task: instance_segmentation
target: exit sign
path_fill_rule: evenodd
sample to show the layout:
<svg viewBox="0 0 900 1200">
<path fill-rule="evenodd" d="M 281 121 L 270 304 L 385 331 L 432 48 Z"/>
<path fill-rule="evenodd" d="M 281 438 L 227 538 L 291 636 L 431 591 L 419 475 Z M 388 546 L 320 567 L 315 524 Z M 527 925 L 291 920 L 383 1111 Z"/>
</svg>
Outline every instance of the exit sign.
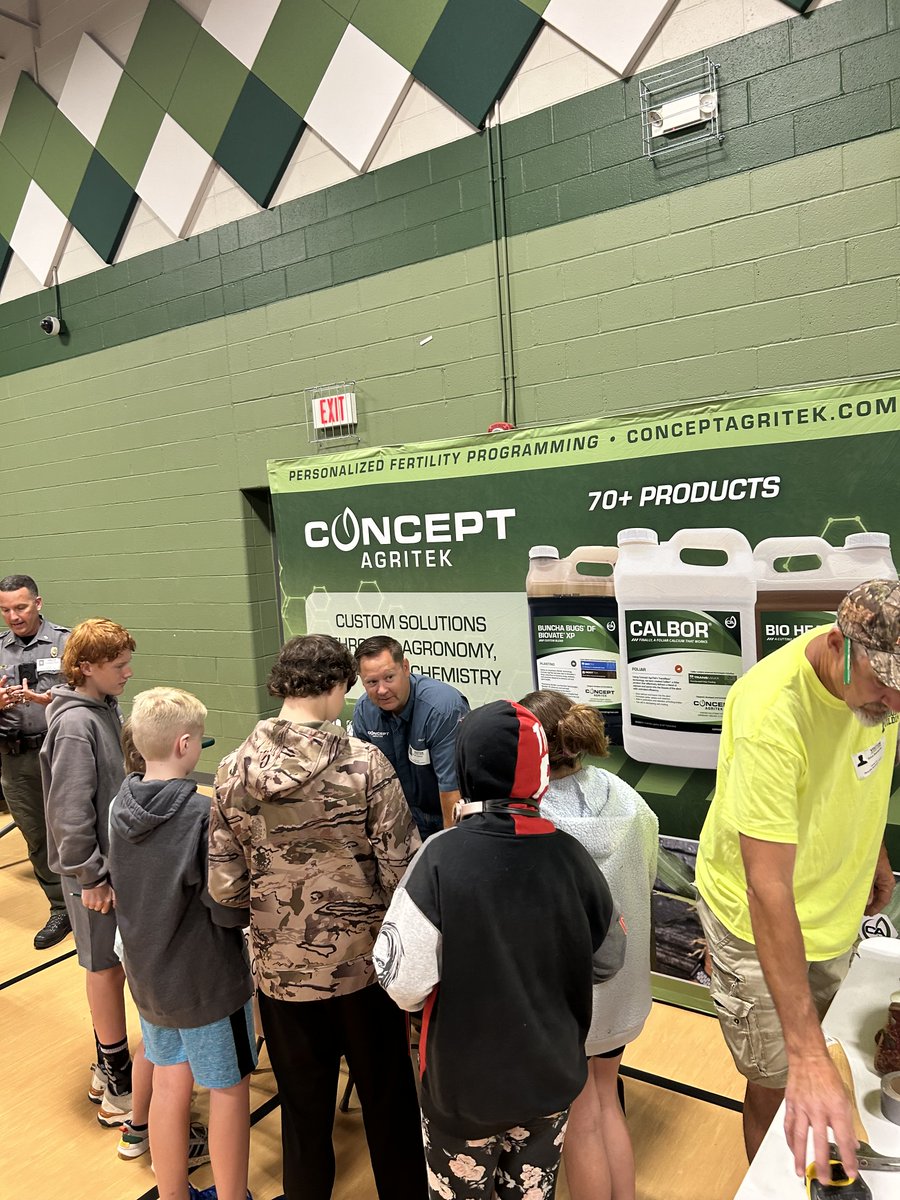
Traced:
<svg viewBox="0 0 900 1200">
<path fill-rule="evenodd" d="M 311 400 L 314 428 L 318 430 L 342 426 L 357 425 L 356 395 L 352 391 L 328 396 L 315 398 Z"/>
</svg>

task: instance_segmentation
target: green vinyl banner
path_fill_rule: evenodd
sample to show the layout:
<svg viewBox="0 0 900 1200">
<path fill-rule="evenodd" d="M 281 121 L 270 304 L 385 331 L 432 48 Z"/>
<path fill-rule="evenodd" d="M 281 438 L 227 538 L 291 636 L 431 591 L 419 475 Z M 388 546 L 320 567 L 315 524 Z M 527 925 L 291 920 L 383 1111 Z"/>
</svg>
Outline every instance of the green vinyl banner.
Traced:
<svg viewBox="0 0 900 1200">
<path fill-rule="evenodd" d="M 817 535 L 840 546 L 848 533 L 881 530 L 899 544 L 896 466 L 900 435 L 896 380 L 747 398 L 698 407 L 398 447 L 377 447 L 268 464 L 276 519 L 284 633 L 328 631 L 353 645 L 373 634 L 388 633 L 404 644 L 412 666 L 461 688 L 474 705 L 497 695 L 519 696 L 533 685 L 532 642 L 525 588 L 531 546 L 548 542 L 565 558 L 577 546 L 615 546 L 619 529 L 648 526 L 664 541 L 680 528 L 737 528 L 754 546 L 764 538 Z M 599 626 L 591 645 L 599 662 L 614 658 Z M 598 618 L 590 600 L 581 616 L 589 622 Z M 550 653 L 552 637 L 545 638 L 542 653 Z"/>
<path fill-rule="evenodd" d="M 459 687 L 473 706 L 500 695 L 517 699 L 540 682 L 607 709 L 617 704 L 622 685 L 614 598 L 594 595 L 589 574 L 558 588 L 566 600 L 525 593 L 531 546 L 549 543 L 564 561 L 576 547 L 614 547 L 621 528 L 650 527 L 662 543 L 679 530 L 726 527 L 740 531 L 753 547 L 767 538 L 819 538 L 838 547 L 853 533 L 881 531 L 899 545 L 896 465 L 900 441 L 896 380 L 728 400 L 699 407 L 397 447 L 359 449 L 268 464 L 277 530 L 284 633 L 330 632 L 353 647 L 373 634 L 388 634 L 401 643 L 413 669 Z M 628 645 L 629 659 L 679 657 L 683 675 L 700 661 L 722 660 L 708 686 L 720 687 L 740 669 L 740 640 L 731 623 L 713 622 L 696 643 L 666 634 L 663 602 Z M 776 610 L 759 627 L 760 649 L 766 653 L 821 617 L 811 596 L 796 611 Z M 662 794 L 677 795 L 673 779 L 667 778 Z M 665 770 L 653 773 L 653 787 L 661 786 Z"/>
<path fill-rule="evenodd" d="M 615 547 L 620 529 L 645 526 L 663 543 L 681 529 L 737 529 L 753 547 L 768 538 L 815 538 L 842 548 L 848 535 L 879 530 L 900 546 L 897 469 L 900 453 L 898 379 L 736 399 L 645 414 L 626 414 L 551 428 L 533 428 L 411 445 L 346 451 L 269 463 L 277 536 L 284 633 L 329 632 L 353 648 L 369 636 L 385 633 L 400 642 L 413 669 L 458 687 L 473 707 L 496 697 L 518 699 L 541 683 L 601 708 L 615 734 L 626 647 L 616 621 L 615 599 L 596 595 L 577 573 L 562 590 L 565 598 L 525 594 L 531 547 L 556 546 L 562 563 L 578 547 Z M 728 617 L 728 604 L 686 599 L 681 591 L 676 602 L 647 606 L 644 623 L 628 653 L 646 668 L 634 715 L 652 727 L 659 715 L 666 728 L 716 726 L 727 689 L 750 649 Z M 663 834 L 692 839 L 698 836 L 714 781 L 713 771 L 629 759 L 619 743 L 603 766 L 625 777 L 658 812 Z M 774 608 L 751 653 L 767 652 L 835 606 L 810 596 Z M 680 677 L 679 704 L 689 703 L 694 715 L 665 713 L 664 659 Z M 709 626 L 670 638 L 667 623 L 685 609 Z M 888 836 L 900 861 L 900 827 L 894 824 Z M 891 820 L 900 823 L 900 805 L 895 791 Z"/>
</svg>

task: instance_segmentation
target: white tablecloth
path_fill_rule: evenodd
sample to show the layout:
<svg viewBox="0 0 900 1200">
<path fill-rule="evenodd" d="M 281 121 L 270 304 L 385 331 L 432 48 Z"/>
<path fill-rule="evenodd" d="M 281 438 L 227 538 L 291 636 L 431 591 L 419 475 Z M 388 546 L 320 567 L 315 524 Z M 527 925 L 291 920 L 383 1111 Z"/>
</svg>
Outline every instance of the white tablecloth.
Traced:
<svg viewBox="0 0 900 1200">
<path fill-rule="evenodd" d="M 857 1103 L 872 1146 L 882 1154 L 900 1156 L 900 1128 L 882 1116 L 880 1106 L 880 1078 L 873 1070 L 874 1034 L 884 1025 L 891 993 L 900 990 L 900 940 L 886 946 L 887 938 L 864 942 L 823 1023 L 826 1034 L 841 1041 L 847 1054 L 855 1082 Z M 783 1131 L 784 1109 L 782 1105 L 734 1200 L 803 1200 L 806 1184 L 796 1176 Z M 873 1200 L 900 1200 L 900 1173 L 864 1171 L 862 1175 L 872 1192 Z"/>
</svg>

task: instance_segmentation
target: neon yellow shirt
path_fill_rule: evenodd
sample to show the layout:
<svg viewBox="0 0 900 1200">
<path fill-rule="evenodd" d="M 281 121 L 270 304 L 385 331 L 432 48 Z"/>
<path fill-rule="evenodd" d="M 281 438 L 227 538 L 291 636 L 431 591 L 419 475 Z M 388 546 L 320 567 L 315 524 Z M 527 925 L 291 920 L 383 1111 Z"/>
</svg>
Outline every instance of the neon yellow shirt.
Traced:
<svg viewBox="0 0 900 1200">
<path fill-rule="evenodd" d="M 818 628 L 798 637 L 759 663 L 732 687 L 726 701 L 718 761 L 716 792 L 700 836 L 696 878 L 698 889 L 714 914 L 737 937 L 753 943 L 739 835 L 797 846 L 793 886 L 795 903 L 808 962 L 838 957 L 853 945 L 868 897 L 884 832 L 897 739 L 898 724 L 863 726 L 842 701 L 831 695 L 819 680 L 805 654 L 806 645 L 823 632 Z"/>
</svg>

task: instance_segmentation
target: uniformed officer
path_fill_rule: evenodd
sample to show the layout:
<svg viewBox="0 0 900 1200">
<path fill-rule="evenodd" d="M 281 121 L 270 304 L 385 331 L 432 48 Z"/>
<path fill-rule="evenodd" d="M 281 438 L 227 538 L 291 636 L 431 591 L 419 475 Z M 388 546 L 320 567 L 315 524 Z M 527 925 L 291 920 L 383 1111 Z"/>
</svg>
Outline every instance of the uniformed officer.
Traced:
<svg viewBox="0 0 900 1200">
<path fill-rule="evenodd" d="M 361 643 L 354 652 L 360 680 L 367 693 L 356 702 L 351 734 L 378 747 L 393 765 L 422 839 L 452 824 L 453 807 L 460 798 L 456 774 L 455 747 L 458 725 L 469 709 L 467 699 L 452 686 L 424 675 L 412 673 L 401 644 L 391 637 L 374 636 Z"/>
<path fill-rule="evenodd" d="M 70 630 L 47 621 L 41 616 L 42 603 L 35 580 L 26 575 L 10 575 L 0 581 L 0 613 L 10 631 L 0 639 L 0 778 L 7 805 L 25 841 L 33 871 L 50 904 L 50 918 L 34 938 L 35 949 L 46 949 L 60 942 L 71 931 L 59 877 L 48 867 L 46 827 L 39 754 L 47 729 L 45 707 L 51 702 L 50 689 L 63 682 L 59 662 Z"/>
</svg>

